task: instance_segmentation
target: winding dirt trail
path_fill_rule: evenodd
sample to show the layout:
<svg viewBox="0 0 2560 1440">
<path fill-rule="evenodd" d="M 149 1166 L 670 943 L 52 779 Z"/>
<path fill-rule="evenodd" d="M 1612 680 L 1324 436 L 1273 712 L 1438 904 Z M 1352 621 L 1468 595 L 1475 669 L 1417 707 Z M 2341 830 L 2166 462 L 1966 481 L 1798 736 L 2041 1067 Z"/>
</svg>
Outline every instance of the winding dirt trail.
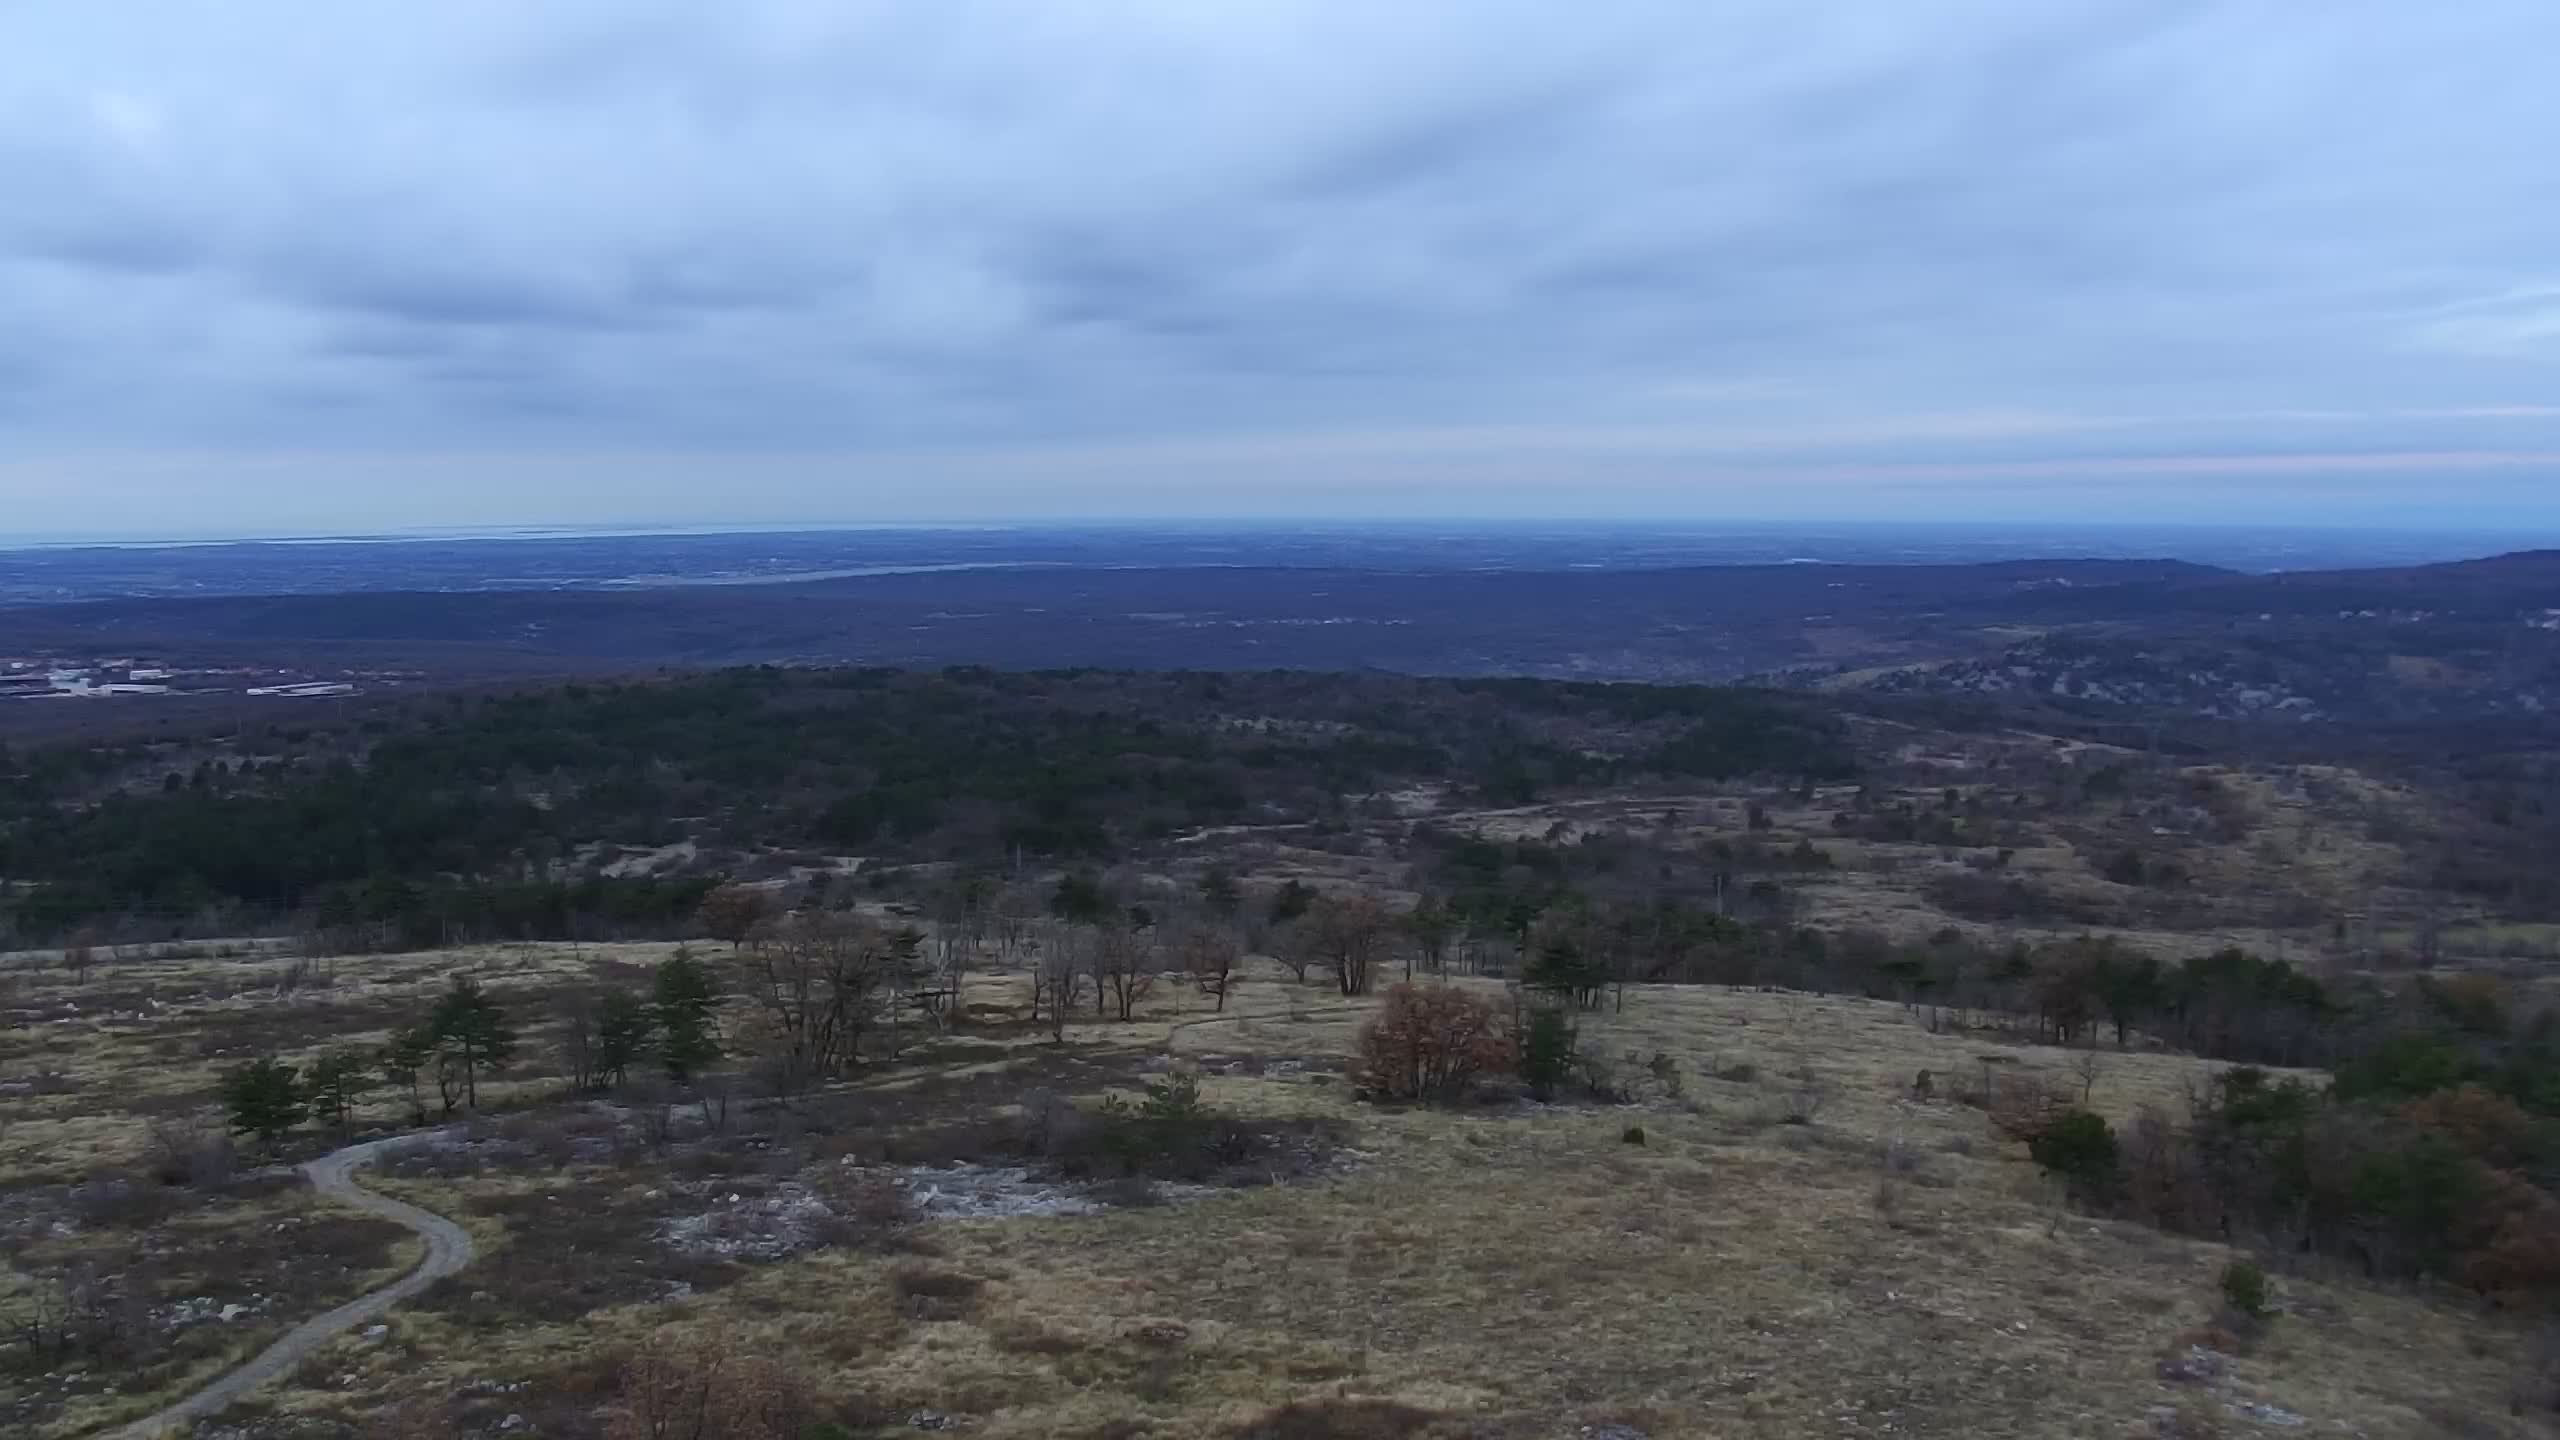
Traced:
<svg viewBox="0 0 2560 1440">
<path fill-rule="evenodd" d="M 433 1137 L 409 1133 L 351 1145 L 302 1165 L 315 1191 L 339 1203 L 395 1222 L 423 1237 L 427 1252 L 421 1264 L 399 1279 L 300 1324 L 255 1356 L 179 1402 L 113 1430 L 98 1432 L 93 1440 L 160 1440 L 171 1432 L 216 1413 L 248 1393 L 291 1370 L 320 1345 L 371 1320 L 439 1280 L 460 1271 L 476 1257 L 470 1236 L 449 1219 L 357 1185 L 352 1172 L 387 1150 Z M 1267 1017 L 1220 1013 L 1180 1021 L 1168 1028 L 1168 1042 L 1182 1030 Z M 1307 1019 L 1360 1013 L 1361 1006 L 1308 1012 Z M 983 1063 L 970 1059 L 943 1068 L 954 1071 Z M 933 1072 L 893 1077 L 901 1082 L 930 1077 Z"/>
<path fill-rule="evenodd" d="M 398 1136 L 351 1145 L 301 1166 L 317 1192 L 339 1203 L 393 1221 L 419 1234 L 427 1251 L 420 1265 L 398 1280 L 300 1324 L 255 1357 L 176 1404 L 104 1434 L 111 1440 L 151 1440 L 221 1410 L 243 1395 L 290 1370 L 321 1344 L 370 1320 L 442 1278 L 458 1272 L 474 1258 L 474 1246 L 462 1228 L 443 1217 L 361 1187 L 352 1178 L 353 1169 L 376 1158 L 386 1148 L 417 1141 L 418 1136 Z"/>
</svg>

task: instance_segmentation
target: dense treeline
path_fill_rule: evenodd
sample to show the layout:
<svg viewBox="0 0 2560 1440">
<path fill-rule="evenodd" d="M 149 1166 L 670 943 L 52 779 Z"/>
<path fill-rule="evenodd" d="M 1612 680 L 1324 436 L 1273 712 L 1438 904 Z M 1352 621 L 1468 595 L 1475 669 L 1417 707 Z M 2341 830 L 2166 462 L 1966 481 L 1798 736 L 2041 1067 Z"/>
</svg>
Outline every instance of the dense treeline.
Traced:
<svg viewBox="0 0 2560 1440">
<path fill-rule="evenodd" d="M 993 861 L 1006 856 L 1103 860 L 1196 826 L 1317 820 L 1396 785 L 1428 780 L 1497 804 L 1654 775 L 1841 774 L 1852 764 L 1838 725 L 1807 702 L 1737 690 L 1287 675 L 765 670 L 430 702 L 350 731 L 240 736 L 199 748 L 47 749 L 0 761 L 0 894 L 21 937 L 55 936 L 84 922 L 145 915 L 170 924 L 299 914 L 441 931 L 471 896 L 516 913 L 495 922 L 504 933 L 560 933 L 570 911 L 629 920 L 682 912 L 692 900 L 602 883 L 582 894 L 531 895 L 527 888 L 578 881 L 594 847 L 698 843 Z"/>
<path fill-rule="evenodd" d="M 1477 973 L 1523 974 L 1547 966 L 1584 975 L 1586 992 L 1635 983 L 1708 983 L 1805 989 L 1900 1001 L 1934 1025 L 2014 1027 L 2053 1045 L 2153 1041 L 2225 1061 L 2292 1066 L 2334 1065 L 2404 1030 L 2405 1001 L 2369 979 L 2325 979 L 2287 962 L 2225 947 L 2165 961 L 2102 936 L 2030 944 L 1950 927 L 1929 936 L 1901 941 L 1869 929 L 1808 927 L 1798 921 L 1786 882 L 1831 863 L 1818 845 L 1766 845 L 1749 832 L 1691 847 L 1649 844 L 1624 835 L 1596 834 L 1571 843 L 1493 841 L 1427 827 L 1415 827 L 1409 843 L 1424 899 L 1408 921 L 1428 962 L 1445 958 Z M 2437 1055 L 2434 1061 L 2448 1085 L 2492 1077 Z M 2459 989 L 2429 982 L 2411 994 L 2444 995 Z"/>
<path fill-rule="evenodd" d="M 2505 1306 L 2544 1311 L 2560 1296 L 2560 1025 L 2549 1012 L 2519 1015 L 2496 982 L 2469 976 L 2446 984 L 2426 979 L 2344 1035 L 2334 1084 L 2271 1077 L 2253 1066 L 2226 1070 L 2189 1098 L 2183 1116 L 2144 1106 L 2122 1130 L 2073 1104 L 2069 1093 L 2012 1080 L 1990 1099 L 1994 1120 L 2065 1180 L 2079 1203 L 2210 1238 L 2347 1260 L 2376 1277 L 2433 1277 L 2463 1284 Z"/>
</svg>

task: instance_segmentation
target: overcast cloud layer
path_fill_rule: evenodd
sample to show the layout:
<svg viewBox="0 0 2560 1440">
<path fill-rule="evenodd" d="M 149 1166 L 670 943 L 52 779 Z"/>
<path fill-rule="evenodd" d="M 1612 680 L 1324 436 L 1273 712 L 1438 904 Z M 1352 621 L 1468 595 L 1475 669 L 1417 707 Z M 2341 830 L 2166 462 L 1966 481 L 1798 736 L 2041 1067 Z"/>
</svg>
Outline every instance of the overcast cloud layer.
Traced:
<svg viewBox="0 0 2560 1440">
<path fill-rule="evenodd" d="M 2560 527 L 2560 10 L 2549 0 L 1590 0 L 1166 0 L 289 3 L 14 0 L 0 32 L 0 533 L 266 531 L 547 522 L 791 522 L 1031 517 L 1474 515 L 2367 521 Z"/>
</svg>

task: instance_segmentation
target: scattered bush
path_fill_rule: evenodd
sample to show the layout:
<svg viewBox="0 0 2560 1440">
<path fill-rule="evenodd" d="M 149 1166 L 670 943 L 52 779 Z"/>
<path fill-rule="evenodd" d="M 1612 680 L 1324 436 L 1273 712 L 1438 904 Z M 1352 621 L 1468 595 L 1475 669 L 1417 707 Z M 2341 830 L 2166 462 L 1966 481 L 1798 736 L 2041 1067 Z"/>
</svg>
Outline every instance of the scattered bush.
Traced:
<svg viewBox="0 0 2560 1440">
<path fill-rule="evenodd" d="M 2121 1136 L 2120 1153 L 2121 1199 L 2132 1212 L 2165 1228 L 2189 1233 L 2220 1234 L 2224 1207 L 2192 1143 L 2157 1106 L 2144 1105 Z"/>
<path fill-rule="evenodd" d="M 1445 1102 L 1462 1097 L 1480 1076 L 1511 1067 L 1515 1050 L 1492 1004 L 1455 988 L 1401 983 L 1388 990 L 1380 1013 L 1365 1025 L 1359 1035 L 1359 1083 L 1370 1092 L 1389 1099 Z"/>
<path fill-rule="evenodd" d="M 2235 1313 L 2255 1322 L 2264 1322 L 2272 1313 L 2268 1281 L 2264 1269 L 2252 1261 L 2242 1259 L 2229 1262 L 2220 1273 L 2219 1284 L 2226 1305 Z"/>
<path fill-rule="evenodd" d="M 919 1265 L 905 1265 L 893 1272 L 889 1281 L 902 1313 L 911 1319 L 930 1322 L 963 1320 L 974 1312 L 985 1283 L 976 1277 L 960 1272 Z"/>
<path fill-rule="evenodd" d="M 1623 1103 L 1633 1098 L 1629 1088 L 1622 1080 L 1620 1066 L 1603 1052 L 1594 1047 L 1576 1051 L 1572 1063 L 1572 1072 L 1589 1098 L 1607 1104 Z"/>
<path fill-rule="evenodd" d="M 14 1340 L 20 1362 L 42 1369 L 75 1359 L 96 1363 L 125 1359 L 147 1344 L 151 1328 L 148 1307 L 132 1284 L 134 1274 L 92 1264 L 35 1275 L 15 1304 L 5 1334 Z"/>
<path fill-rule="evenodd" d="M 1780 1098 L 1779 1118 L 1783 1123 L 1794 1126 L 1811 1126 L 1829 1100 L 1829 1088 L 1817 1078 L 1808 1074 L 1799 1078 L 1787 1088 Z"/>
<path fill-rule="evenodd" d="M 2486 1164 L 2504 1168 L 2524 1168 L 2539 1165 L 2549 1147 L 2544 1134 L 2531 1116 L 2513 1100 L 2475 1084 L 2465 1084 L 2455 1089 L 2437 1092 L 2407 1103 L 2401 1110 L 2402 1118 L 2421 1129 L 2442 1132 L 2470 1156 Z"/>
<path fill-rule="evenodd" d="M 812 1389 L 799 1370 L 781 1359 L 749 1351 L 725 1335 L 690 1336 L 663 1329 L 639 1347 L 622 1369 L 618 1401 L 609 1413 L 606 1433 L 610 1440 L 799 1440 L 820 1420 Z"/>
<path fill-rule="evenodd" d="M 1202 1100 L 1196 1075 L 1177 1073 L 1145 1085 L 1143 1098 L 1133 1104 L 1117 1095 L 1106 1097 L 1100 1104 L 1101 1143 L 1106 1150 L 1121 1159 L 1132 1175 L 1149 1162 L 1200 1156 L 1205 1151 L 1215 1116 Z"/>
<path fill-rule="evenodd" d="M 1042 1158 L 1054 1158 L 1082 1151 L 1093 1142 L 1099 1122 L 1079 1109 L 1072 1099 L 1047 1089 L 1036 1089 L 1025 1094 L 1019 1103 L 1022 1114 L 1020 1139 L 1025 1153 Z"/>
<path fill-rule="evenodd" d="M 1621 1132 L 1621 1143 L 1642 1147 L 1648 1143 L 1646 1133 L 1642 1125 L 1631 1125 Z"/>
<path fill-rule="evenodd" d="M 146 1164 L 151 1177 L 164 1186 L 210 1187 L 226 1183 L 237 1170 L 237 1152 L 229 1136 L 197 1116 L 156 1118 L 149 1126 L 146 1145 Z"/>
<path fill-rule="evenodd" d="M 1994 1076 L 1987 1087 L 1986 1110 L 1992 1128 L 2009 1140 L 2031 1142 L 2077 1108 L 2069 1088 L 2045 1077 L 2031 1074 L 2006 1073 Z"/>
<path fill-rule="evenodd" d="M 906 1190 L 893 1180 L 874 1174 L 847 1174 L 841 1183 L 822 1189 L 821 1196 L 829 1207 L 830 1218 L 821 1228 L 819 1237 L 825 1245 L 880 1253 L 909 1248 L 915 1226 L 923 1218 Z"/>
<path fill-rule="evenodd" d="M 73 1213 L 85 1229 L 119 1228 L 142 1229 L 163 1223 L 178 1207 L 179 1199 L 168 1186 L 142 1183 L 112 1171 L 103 1171 L 70 1188 L 67 1196 Z"/>
<path fill-rule="evenodd" d="M 2461 1224 L 2472 1242 L 2457 1264 L 2462 1281 L 2504 1307 L 2530 1310 L 2543 1298 L 2560 1293 L 2560 1201 L 2512 1171 L 2490 1169 L 2482 1178 L 2472 1210 Z"/>
<path fill-rule="evenodd" d="M 2040 1167 L 2064 1180 L 2075 1197 L 2087 1201 L 2111 1195 L 2116 1188 L 2119 1151 L 2117 1136 L 2103 1118 L 2086 1110 L 2073 1110 L 2061 1114 L 2028 1141 L 2030 1155 Z"/>
</svg>

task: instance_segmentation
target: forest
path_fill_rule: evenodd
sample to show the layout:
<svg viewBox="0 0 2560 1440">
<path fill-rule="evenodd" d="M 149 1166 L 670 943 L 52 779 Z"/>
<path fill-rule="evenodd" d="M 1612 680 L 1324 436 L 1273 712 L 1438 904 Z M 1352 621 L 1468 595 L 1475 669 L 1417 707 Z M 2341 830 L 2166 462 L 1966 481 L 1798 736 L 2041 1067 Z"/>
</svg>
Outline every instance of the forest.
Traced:
<svg viewBox="0 0 2560 1440">
<path fill-rule="evenodd" d="M 579 914 L 622 929 L 686 916 L 706 885 L 608 873 L 591 862 L 599 847 L 727 846 L 979 863 L 1103 861 L 1202 827 L 1307 822 L 1409 783 L 1445 784 L 1492 804 L 1525 804 L 1545 793 L 1663 777 L 1707 778 L 1765 771 L 1840 777 L 1856 764 L 1837 720 L 1812 701 L 1746 690 L 1534 682 L 1189 674 L 746 670 L 697 677 L 434 699 L 337 729 L 264 728 L 184 743 L 36 747 L 0 757 L 0 919 L 26 944 L 97 925 L 160 938 L 291 919 L 395 921 L 430 944 L 467 918 L 491 934 L 561 935 Z"/>
</svg>

